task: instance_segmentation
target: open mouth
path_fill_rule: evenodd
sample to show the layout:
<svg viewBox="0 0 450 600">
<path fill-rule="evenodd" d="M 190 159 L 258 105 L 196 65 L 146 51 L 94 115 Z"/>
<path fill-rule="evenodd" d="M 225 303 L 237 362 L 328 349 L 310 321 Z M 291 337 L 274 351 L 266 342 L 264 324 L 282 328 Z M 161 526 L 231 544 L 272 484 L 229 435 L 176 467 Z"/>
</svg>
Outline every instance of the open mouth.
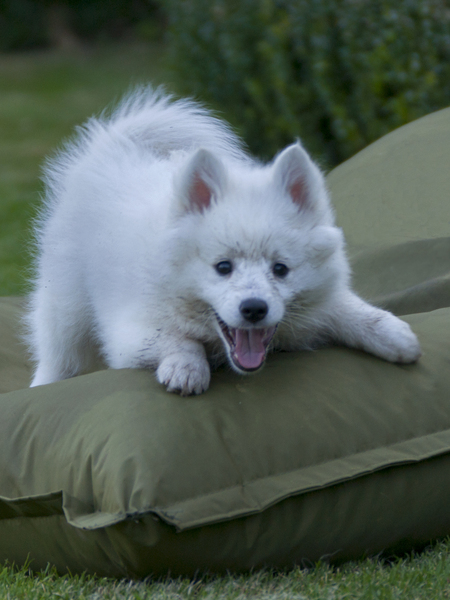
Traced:
<svg viewBox="0 0 450 600">
<path fill-rule="evenodd" d="M 247 329 L 231 328 L 216 315 L 224 338 L 229 347 L 229 354 L 234 365 L 239 371 L 250 372 L 258 370 L 264 363 L 269 345 L 276 331 L 276 326 L 265 328 L 253 328 Z"/>
</svg>

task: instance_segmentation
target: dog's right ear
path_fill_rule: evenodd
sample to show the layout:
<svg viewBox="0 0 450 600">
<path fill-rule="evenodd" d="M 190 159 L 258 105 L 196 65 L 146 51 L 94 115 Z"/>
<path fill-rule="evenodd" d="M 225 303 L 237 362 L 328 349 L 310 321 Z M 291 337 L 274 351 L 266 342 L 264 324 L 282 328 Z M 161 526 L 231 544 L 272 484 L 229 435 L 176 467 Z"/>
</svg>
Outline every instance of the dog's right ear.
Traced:
<svg viewBox="0 0 450 600">
<path fill-rule="evenodd" d="M 199 149 L 192 158 L 186 168 L 180 182 L 181 199 L 184 210 L 201 212 L 209 207 L 213 201 L 216 201 L 223 191 L 226 180 L 226 176 L 224 167 L 220 160 L 213 155 L 210 151 L 203 149 Z"/>
</svg>

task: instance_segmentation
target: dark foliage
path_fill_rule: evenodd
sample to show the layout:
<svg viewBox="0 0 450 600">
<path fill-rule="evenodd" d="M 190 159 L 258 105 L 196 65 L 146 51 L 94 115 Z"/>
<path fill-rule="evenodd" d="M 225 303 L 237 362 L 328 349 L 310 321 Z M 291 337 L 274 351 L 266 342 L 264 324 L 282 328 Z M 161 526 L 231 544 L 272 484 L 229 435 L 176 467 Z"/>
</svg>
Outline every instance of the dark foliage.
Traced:
<svg viewBox="0 0 450 600">
<path fill-rule="evenodd" d="M 240 131 L 252 150 L 261 156 L 270 156 L 297 136 L 301 137 L 310 151 L 329 166 L 338 164 L 374 140 L 401 125 L 450 104 L 450 8 L 446 0 L 382 0 L 375 2 L 363 0 L 205 0 L 163 0 L 168 16 L 172 65 L 177 75 L 180 91 L 201 98 L 224 112 Z"/>
</svg>

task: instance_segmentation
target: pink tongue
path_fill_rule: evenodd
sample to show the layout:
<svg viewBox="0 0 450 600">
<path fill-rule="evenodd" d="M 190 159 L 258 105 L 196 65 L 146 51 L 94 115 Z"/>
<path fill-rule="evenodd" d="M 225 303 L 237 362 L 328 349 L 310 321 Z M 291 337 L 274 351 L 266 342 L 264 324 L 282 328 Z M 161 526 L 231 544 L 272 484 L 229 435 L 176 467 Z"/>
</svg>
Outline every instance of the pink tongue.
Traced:
<svg viewBox="0 0 450 600">
<path fill-rule="evenodd" d="M 236 329 L 235 338 L 235 356 L 240 366 L 241 366 L 245 369 L 258 369 L 264 361 L 266 348 L 263 341 L 268 335 L 268 331 L 265 329 Z"/>
</svg>

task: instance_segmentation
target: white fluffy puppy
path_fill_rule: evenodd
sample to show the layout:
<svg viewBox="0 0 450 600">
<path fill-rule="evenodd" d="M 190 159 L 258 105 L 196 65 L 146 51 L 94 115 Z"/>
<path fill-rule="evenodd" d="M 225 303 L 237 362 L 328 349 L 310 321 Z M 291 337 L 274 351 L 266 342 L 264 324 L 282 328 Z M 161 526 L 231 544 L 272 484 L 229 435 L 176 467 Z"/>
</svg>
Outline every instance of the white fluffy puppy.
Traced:
<svg viewBox="0 0 450 600">
<path fill-rule="evenodd" d="M 364 350 L 389 361 L 407 363 L 416 361 L 421 354 L 419 344 L 409 325 L 391 314 L 370 305 L 352 293 L 342 231 L 336 227 L 323 176 L 299 143 L 289 146 L 265 166 L 245 155 L 239 141 L 225 124 L 191 101 L 173 101 L 161 92 L 144 89 L 128 98 L 110 118 L 90 120 L 71 144 L 46 166 L 47 201 L 37 228 L 38 257 L 35 284 L 28 315 L 31 348 L 37 367 L 31 386 L 53 382 L 86 371 L 97 351 L 111 368 L 154 368 L 158 379 L 170 391 L 196 395 L 209 388 L 210 368 L 226 360 L 241 374 L 259 370 L 269 349 L 302 350 L 333 342 Z"/>
</svg>

